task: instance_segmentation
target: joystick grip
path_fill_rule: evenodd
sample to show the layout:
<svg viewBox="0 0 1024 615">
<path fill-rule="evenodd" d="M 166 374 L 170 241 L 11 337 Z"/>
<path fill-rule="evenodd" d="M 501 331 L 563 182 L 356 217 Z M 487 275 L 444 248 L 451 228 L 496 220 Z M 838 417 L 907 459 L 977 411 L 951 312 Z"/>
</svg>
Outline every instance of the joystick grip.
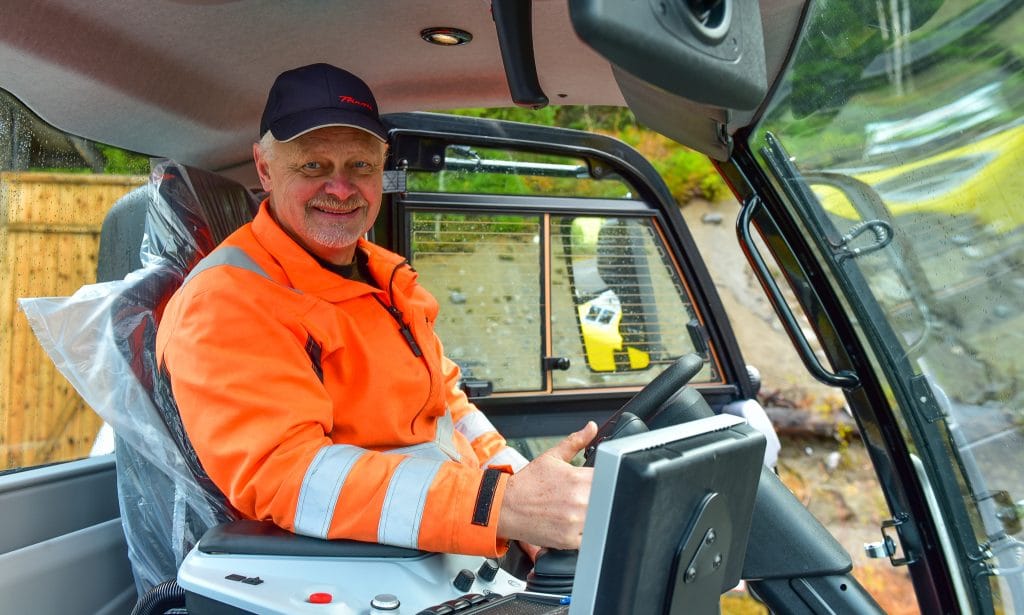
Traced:
<svg viewBox="0 0 1024 615">
<path fill-rule="evenodd" d="M 536 558 L 533 570 L 527 577 L 527 591 L 560 595 L 568 595 L 572 593 L 574 577 L 578 555 L 578 550 L 571 550 L 549 549 L 540 549 Z"/>
</svg>

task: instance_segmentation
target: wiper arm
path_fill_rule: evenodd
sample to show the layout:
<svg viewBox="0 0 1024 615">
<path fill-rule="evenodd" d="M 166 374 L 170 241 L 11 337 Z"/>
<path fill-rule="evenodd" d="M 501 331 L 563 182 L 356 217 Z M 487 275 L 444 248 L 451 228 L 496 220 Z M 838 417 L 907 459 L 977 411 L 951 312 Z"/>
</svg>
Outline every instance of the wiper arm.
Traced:
<svg viewBox="0 0 1024 615">
<path fill-rule="evenodd" d="M 443 169 L 453 171 L 467 171 L 521 175 L 574 178 L 581 179 L 588 179 L 592 178 L 590 171 L 586 165 L 578 165 L 500 160 L 484 159 L 478 156 L 471 158 L 460 158 L 446 157 Z"/>
</svg>

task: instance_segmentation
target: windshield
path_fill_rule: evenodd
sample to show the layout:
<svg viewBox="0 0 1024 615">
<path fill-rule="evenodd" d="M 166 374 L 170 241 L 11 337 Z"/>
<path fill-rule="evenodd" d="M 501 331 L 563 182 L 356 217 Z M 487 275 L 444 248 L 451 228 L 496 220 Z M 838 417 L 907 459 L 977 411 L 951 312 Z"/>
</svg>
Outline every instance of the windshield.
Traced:
<svg viewBox="0 0 1024 615">
<path fill-rule="evenodd" d="M 963 583 L 982 597 L 980 604 L 1007 612 L 1024 609 L 1021 587 L 1021 512 L 1024 507 L 1024 358 L 1024 205 L 1024 169 L 1021 164 L 1024 139 L 1024 11 L 1020 3 L 1003 0 L 917 0 L 867 1 L 826 0 L 815 3 L 805 28 L 804 38 L 754 137 L 754 150 L 808 227 L 822 229 L 817 243 L 852 306 L 861 306 L 859 330 L 874 352 L 877 370 L 892 383 L 891 399 L 924 482 L 936 490 L 936 518 L 952 527 L 950 552 L 961 564 Z M 934 460 L 946 456 L 945 468 Z"/>
</svg>

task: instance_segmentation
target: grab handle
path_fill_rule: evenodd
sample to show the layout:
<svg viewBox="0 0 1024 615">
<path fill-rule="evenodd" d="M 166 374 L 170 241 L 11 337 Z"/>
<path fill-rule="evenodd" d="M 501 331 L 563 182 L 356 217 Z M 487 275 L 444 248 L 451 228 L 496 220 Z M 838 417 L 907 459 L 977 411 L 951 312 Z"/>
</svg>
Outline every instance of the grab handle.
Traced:
<svg viewBox="0 0 1024 615">
<path fill-rule="evenodd" d="M 842 370 L 837 373 L 833 373 L 824 368 L 815 354 L 755 245 L 751 234 L 750 227 L 754 213 L 763 203 L 759 197 L 753 196 L 744 203 L 737 221 L 737 232 L 741 246 L 759 281 L 775 311 L 780 318 L 804 365 L 816 379 L 828 385 L 850 389 L 858 387 L 860 383 L 857 374 L 848 370 Z"/>
</svg>

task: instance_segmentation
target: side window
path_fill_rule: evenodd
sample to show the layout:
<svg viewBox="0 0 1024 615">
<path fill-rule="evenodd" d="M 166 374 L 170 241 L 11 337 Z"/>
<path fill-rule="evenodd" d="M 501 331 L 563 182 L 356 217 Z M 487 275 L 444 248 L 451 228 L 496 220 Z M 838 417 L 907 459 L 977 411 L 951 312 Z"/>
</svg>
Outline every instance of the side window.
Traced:
<svg viewBox="0 0 1024 615">
<path fill-rule="evenodd" d="M 35 338 L 16 301 L 23 297 L 70 295 L 84 284 L 95 283 L 100 229 L 107 210 L 124 194 L 148 180 L 149 159 L 60 132 L 34 115 L 14 97 L 0 89 L 0 291 L 0 472 L 89 456 L 103 423 L 60 375 Z"/>
<path fill-rule="evenodd" d="M 411 219 L 411 253 L 413 265 L 421 275 L 421 280 L 442 305 L 437 327 L 448 357 L 460 365 L 464 376 L 491 381 L 495 392 L 539 389 L 543 386 L 540 367 L 542 324 L 540 275 L 541 267 L 540 217 L 535 215 L 470 214 L 446 212 L 413 212 Z"/>
<path fill-rule="evenodd" d="M 636 191 L 620 177 L 605 170 L 599 178 L 590 171 L 595 163 L 563 156 L 449 145 L 440 171 L 411 171 L 408 192 L 401 201 L 411 261 L 421 274 L 420 281 L 438 300 L 442 310 L 436 327 L 448 356 L 462 367 L 465 377 L 490 382 L 495 394 L 568 391 L 645 385 L 683 353 L 708 352 L 699 317 L 660 227 L 661 220 L 655 208 L 633 196 Z M 721 379 L 712 360 L 694 382 L 716 382 Z"/>
<path fill-rule="evenodd" d="M 552 225 L 552 340 L 554 352 L 570 359 L 570 369 L 554 372 L 555 389 L 569 389 L 587 386 L 646 385 L 659 370 L 679 357 L 697 349 L 687 333 L 696 316 L 672 261 L 650 218 L 580 216 L 576 217 L 554 217 Z M 709 362 L 694 381 L 716 380 L 713 365 Z"/>
</svg>

